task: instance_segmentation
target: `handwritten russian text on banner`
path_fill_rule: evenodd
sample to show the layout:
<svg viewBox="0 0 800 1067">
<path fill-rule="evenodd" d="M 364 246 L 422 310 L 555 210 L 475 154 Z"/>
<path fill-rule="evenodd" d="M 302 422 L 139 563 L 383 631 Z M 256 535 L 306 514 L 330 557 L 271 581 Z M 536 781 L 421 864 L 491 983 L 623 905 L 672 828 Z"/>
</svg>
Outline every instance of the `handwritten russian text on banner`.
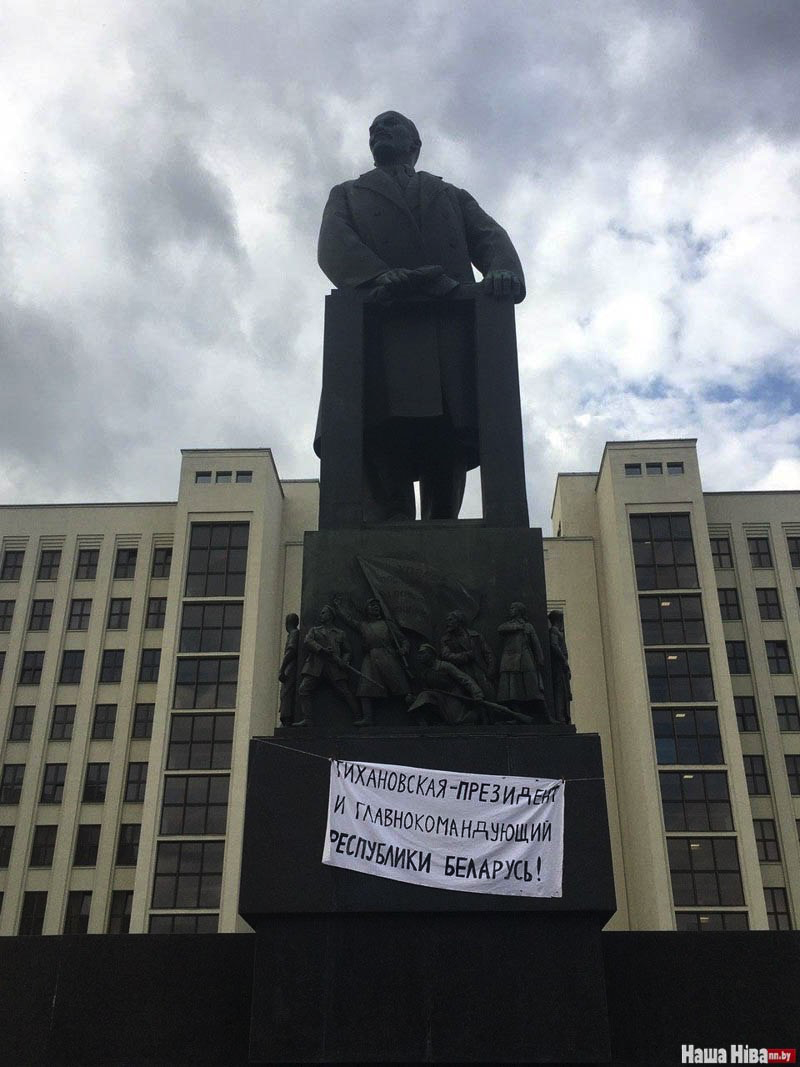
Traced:
<svg viewBox="0 0 800 1067">
<path fill-rule="evenodd" d="M 327 864 L 400 881 L 464 892 L 535 897 L 561 897 L 562 891 L 564 802 L 565 782 L 558 780 L 485 775 L 333 760 L 331 766 L 327 832 L 322 861 Z"/>
</svg>

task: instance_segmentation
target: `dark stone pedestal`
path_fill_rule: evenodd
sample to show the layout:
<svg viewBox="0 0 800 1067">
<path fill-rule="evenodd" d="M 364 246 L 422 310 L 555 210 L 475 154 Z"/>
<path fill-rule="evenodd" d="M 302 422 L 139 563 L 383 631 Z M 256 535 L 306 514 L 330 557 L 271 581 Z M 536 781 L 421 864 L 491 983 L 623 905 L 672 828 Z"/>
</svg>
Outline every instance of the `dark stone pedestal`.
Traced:
<svg viewBox="0 0 800 1067">
<path fill-rule="evenodd" d="M 571 727 L 519 728 L 511 726 L 394 734 L 373 732 L 335 736 L 294 731 L 289 738 L 255 739 L 251 747 L 239 911 L 258 932 L 250 1045 L 252 1060 L 325 1062 L 370 1061 L 609 1063 L 608 1027 L 600 932 L 615 906 L 599 740 L 596 735 L 576 735 Z M 322 865 L 330 757 L 457 771 L 566 779 L 563 897 L 555 899 L 492 896 L 428 888 Z"/>
<path fill-rule="evenodd" d="M 593 915 L 535 915 L 525 912 L 443 913 L 439 912 L 283 916 L 261 924 L 257 933 L 250 1054 L 255 1062 L 469 1062 L 610 1063 L 600 924 Z"/>
<path fill-rule="evenodd" d="M 467 624 L 482 634 L 499 658 L 502 646 L 497 627 L 508 619 L 511 602 L 523 601 L 545 655 L 544 681 L 547 704 L 551 704 L 549 637 L 541 530 L 487 527 L 480 521 L 469 521 L 404 524 L 357 529 L 310 532 L 305 534 L 301 622 L 306 629 L 316 623 L 321 608 L 337 593 L 346 595 L 358 611 L 373 594 L 358 560 L 405 560 L 423 563 L 452 585 L 461 585 L 472 594 L 480 610 Z M 405 633 L 411 644 L 410 663 L 414 670 L 416 650 L 424 640 L 439 645 L 450 604 L 445 586 L 433 583 L 421 592 L 429 608 L 431 625 L 429 634 Z M 352 719 L 343 701 L 323 685 L 314 696 L 313 719 L 315 728 L 339 732 L 349 728 Z M 414 728 L 402 698 L 375 701 L 376 725 L 392 728 Z M 364 655 L 358 633 L 338 621 L 347 634 L 353 653 L 353 667 L 360 667 Z M 537 718 L 544 723 L 547 714 L 541 705 Z M 359 679 L 353 674 L 350 682 L 355 691 Z"/>
</svg>

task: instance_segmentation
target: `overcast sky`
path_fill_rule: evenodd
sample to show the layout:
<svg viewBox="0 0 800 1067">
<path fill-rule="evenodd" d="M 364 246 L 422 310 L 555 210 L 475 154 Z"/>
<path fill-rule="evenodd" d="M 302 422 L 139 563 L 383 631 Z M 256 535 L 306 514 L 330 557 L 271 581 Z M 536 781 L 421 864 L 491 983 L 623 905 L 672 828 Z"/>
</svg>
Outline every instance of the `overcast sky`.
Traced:
<svg viewBox="0 0 800 1067">
<path fill-rule="evenodd" d="M 406 1 L 160 0 L 6 0 L 0 27 L 0 451 L 0 503 L 175 498 L 180 447 L 272 447 L 282 477 L 317 477 L 311 445 L 321 371 L 323 298 L 330 286 L 316 264 L 316 235 L 328 188 L 371 167 L 366 129 L 377 112 L 394 108 L 415 119 L 424 141 L 419 166 L 467 189 L 510 231 L 526 270 L 529 294 L 517 317 L 531 519 L 549 532 L 549 508 L 557 470 L 596 470 L 605 440 L 697 436 L 706 489 L 800 488 L 800 4 L 795 0 L 510 0 Z"/>
</svg>

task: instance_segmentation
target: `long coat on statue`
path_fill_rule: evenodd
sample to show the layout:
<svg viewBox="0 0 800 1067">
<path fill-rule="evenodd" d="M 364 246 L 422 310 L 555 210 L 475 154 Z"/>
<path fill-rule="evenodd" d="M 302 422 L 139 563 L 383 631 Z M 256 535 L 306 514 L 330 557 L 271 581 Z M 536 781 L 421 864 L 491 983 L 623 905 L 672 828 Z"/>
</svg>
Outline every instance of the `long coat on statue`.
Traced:
<svg viewBox="0 0 800 1067">
<path fill-rule="evenodd" d="M 483 275 L 493 270 L 509 270 L 523 281 L 521 263 L 506 231 L 485 212 L 470 194 L 426 172 L 415 172 L 405 190 L 386 172 L 378 168 L 332 188 L 322 219 L 318 249 L 319 265 L 337 288 L 368 287 L 369 282 L 389 269 L 439 265 L 447 276 L 461 284 L 474 284 L 473 263 Z M 478 465 L 476 406 L 472 325 L 463 309 L 446 301 L 395 305 L 368 318 L 365 378 L 365 427 L 373 428 L 390 419 L 428 418 L 446 415 L 467 450 L 469 468 Z M 314 450 L 319 454 L 322 429 L 318 421 Z"/>
</svg>

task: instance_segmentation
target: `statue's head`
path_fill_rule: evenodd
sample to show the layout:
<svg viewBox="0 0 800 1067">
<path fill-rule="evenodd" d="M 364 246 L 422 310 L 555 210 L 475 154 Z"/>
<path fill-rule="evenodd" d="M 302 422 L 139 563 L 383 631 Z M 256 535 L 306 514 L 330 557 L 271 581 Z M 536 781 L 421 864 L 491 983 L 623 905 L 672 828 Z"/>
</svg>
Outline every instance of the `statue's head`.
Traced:
<svg viewBox="0 0 800 1067">
<path fill-rule="evenodd" d="M 297 629 L 299 624 L 299 616 L 295 613 L 290 613 L 286 616 L 285 623 L 285 627 L 287 632 Z"/>
<path fill-rule="evenodd" d="M 328 604 L 324 605 L 320 611 L 319 618 L 320 622 L 324 624 L 328 624 L 334 621 L 335 615 L 334 609 Z"/>
<path fill-rule="evenodd" d="M 436 652 L 433 646 L 429 644 L 422 644 L 419 648 L 418 653 L 419 658 L 425 666 L 430 666 L 436 661 Z"/>
<path fill-rule="evenodd" d="M 454 609 L 448 613 L 446 620 L 447 628 L 450 630 L 454 630 L 459 629 L 464 626 L 466 621 L 464 613 L 458 609 Z"/>
<path fill-rule="evenodd" d="M 396 111 L 388 111 L 377 116 L 369 128 L 369 146 L 376 164 L 406 163 L 415 166 L 421 147 L 421 140 L 415 124 L 409 119 Z"/>
<path fill-rule="evenodd" d="M 366 612 L 369 618 L 374 619 L 382 619 L 383 613 L 380 602 L 377 598 L 372 598 L 366 602 Z"/>
<path fill-rule="evenodd" d="M 515 602 L 511 604 L 510 609 L 511 616 L 515 618 L 527 618 L 527 608 L 522 602 Z"/>
<path fill-rule="evenodd" d="M 559 629 L 563 629 L 563 613 L 558 610 L 553 610 L 549 612 L 547 617 L 551 624 Z"/>
</svg>

